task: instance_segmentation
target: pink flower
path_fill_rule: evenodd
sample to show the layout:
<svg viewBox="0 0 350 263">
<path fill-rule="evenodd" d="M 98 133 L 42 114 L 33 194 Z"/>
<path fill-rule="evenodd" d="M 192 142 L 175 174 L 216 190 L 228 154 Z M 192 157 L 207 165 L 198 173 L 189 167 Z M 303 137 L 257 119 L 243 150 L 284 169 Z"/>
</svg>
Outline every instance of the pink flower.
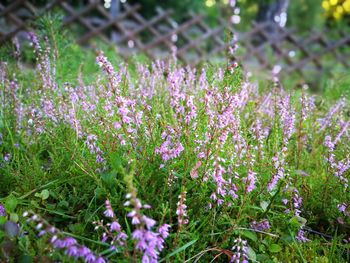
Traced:
<svg viewBox="0 0 350 263">
<path fill-rule="evenodd" d="M 115 216 L 113 210 L 109 201 L 110 200 L 106 200 L 105 202 L 105 206 L 106 210 L 104 211 L 104 215 L 107 217 L 113 218 Z"/>
</svg>

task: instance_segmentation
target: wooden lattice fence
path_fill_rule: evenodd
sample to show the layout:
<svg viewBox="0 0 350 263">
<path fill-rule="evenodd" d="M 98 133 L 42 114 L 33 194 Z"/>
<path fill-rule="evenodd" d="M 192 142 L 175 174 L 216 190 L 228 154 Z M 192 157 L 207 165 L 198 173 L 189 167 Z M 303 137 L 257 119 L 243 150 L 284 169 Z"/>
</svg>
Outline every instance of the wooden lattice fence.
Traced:
<svg viewBox="0 0 350 263">
<path fill-rule="evenodd" d="M 30 30 L 31 22 L 48 12 L 55 11 L 63 13 L 62 25 L 67 29 L 75 31 L 78 43 L 82 45 L 90 45 L 97 39 L 117 46 L 120 54 L 126 57 L 137 52 L 142 52 L 152 59 L 159 58 L 165 58 L 176 55 L 178 59 L 187 64 L 195 65 L 203 61 L 210 60 L 226 61 L 228 47 L 234 44 L 232 35 L 237 36 L 240 47 L 234 58 L 244 65 L 252 65 L 260 70 L 264 69 L 271 71 L 277 64 L 282 68 L 281 74 L 298 73 L 302 79 L 307 79 L 311 74 L 317 77 L 321 74 L 329 73 L 335 65 L 341 65 L 341 68 L 349 69 L 350 47 L 350 34 L 345 32 L 333 32 L 331 36 L 326 32 L 311 32 L 306 36 L 300 36 L 294 30 L 280 27 L 272 23 L 254 24 L 249 32 L 237 32 L 229 22 L 229 19 L 218 18 L 217 26 L 213 28 L 208 25 L 204 16 L 190 13 L 185 21 L 178 22 L 172 18 L 172 10 L 166 10 L 156 7 L 154 16 L 147 19 L 141 15 L 141 5 L 132 6 L 126 3 L 118 5 L 118 10 L 112 6 L 109 10 L 104 7 L 102 0 L 91 0 L 79 5 L 74 1 L 54 0 L 43 6 L 34 5 L 32 1 L 24 0 L 15 0 L 0 4 L 0 45 L 18 36 L 24 38 L 25 32 Z"/>
<path fill-rule="evenodd" d="M 297 74 L 303 79 L 310 79 L 310 74 L 313 79 L 318 78 L 323 74 L 332 74 L 335 68 L 340 69 L 349 69 L 350 65 L 350 34 L 343 31 L 321 31 L 323 32 L 312 31 L 303 36 L 298 35 L 294 30 L 273 25 L 270 23 L 254 24 L 252 30 L 246 33 L 238 33 L 240 41 L 242 45 L 239 50 L 236 59 L 240 61 L 251 62 L 261 68 L 271 71 L 278 65 L 281 69 L 281 74 L 289 75 L 293 73 Z"/>
</svg>

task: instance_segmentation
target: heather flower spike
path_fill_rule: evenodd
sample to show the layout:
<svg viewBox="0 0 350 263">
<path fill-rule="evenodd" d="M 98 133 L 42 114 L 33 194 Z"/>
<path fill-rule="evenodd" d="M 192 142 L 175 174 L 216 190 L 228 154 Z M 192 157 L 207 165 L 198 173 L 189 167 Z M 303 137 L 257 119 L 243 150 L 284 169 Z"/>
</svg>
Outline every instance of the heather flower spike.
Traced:
<svg viewBox="0 0 350 263">
<path fill-rule="evenodd" d="M 129 241 L 131 244 L 131 239 L 135 241 L 134 249 L 142 254 L 141 261 L 145 263 L 152 262 L 157 262 L 159 254 L 164 249 L 164 241 L 169 235 L 170 225 L 164 224 L 156 228 L 156 221 L 153 219 L 145 215 L 142 211 L 144 209 L 149 209 L 152 207 L 147 204 L 143 204 L 136 196 L 136 190 L 130 185 L 131 192 L 126 195 L 127 200 L 124 204 L 125 207 L 129 207 L 132 209 L 126 214 L 130 219 L 134 229 L 130 236 L 129 236 L 123 231 L 109 200 L 105 200 L 105 208 L 104 215 L 112 221 L 106 224 L 101 220 L 93 222 L 96 230 L 101 229 L 103 230 L 101 241 L 110 244 L 110 250 L 123 251 L 127 254 L 129 249 L 128 247 Z"/>
<path fill-rule="evenodd" d="M 185 204 L 186 200 L 186 191 L 184 191 L 178 196 L 178 200 L 176 214 L 178 217 L 178 224 L 180 229 L 182 225 L 184 225 L 188 224 L 187 213 L 187 205 Z"/>
<path fill-rule="evenodd" d="M 229 262 L 232 263 L 248 263 L 248 250 L 247 241 L 240 238 L 238 238 L 234 240 L 234 246 L 232 247 L 233 255 L 230 260 Z"/>
<path fill-rule="evenodd" d="M 157 230 L 153 230 L 156 224 L 156 221 L 148 217 L 142 213 L 142 209 L 145 205 L 142 205 L 141 201 L 136 197 L 136 191 L 132 190 L 127 196 L 129 200 L 128 206 L 129 204 L 132 210 L 126 215 L 132 220 L 132 224 L 136 227 L 135 228 L 131 235 L 131 238 L 136 241 L 135 249 L 139 251 L 143 254 L 141 262 L 145 263 L 152 262 L 157 262 L 159 253 L 163 250 L 164 246 L 164 240 L 168 237 L 169 233 L 170 225 L 166 224 L 159 226 Z M 146 204 L 146 208 L 149 206 Z"/>
</svg>

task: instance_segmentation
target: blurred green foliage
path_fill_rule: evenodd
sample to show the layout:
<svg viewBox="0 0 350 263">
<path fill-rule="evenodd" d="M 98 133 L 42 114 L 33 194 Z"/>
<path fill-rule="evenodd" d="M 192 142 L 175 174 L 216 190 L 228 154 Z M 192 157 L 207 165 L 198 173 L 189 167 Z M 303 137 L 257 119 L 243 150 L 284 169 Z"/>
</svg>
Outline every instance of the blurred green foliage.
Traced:
<svg viewBox="0 0 350 263">
<path fill-rule="evenodd" d="M 147 18 L 153 15 L 155 6 L 160 6 L 163 8 L 169 8 L 174 10 L 174 18 L 180 20 L 184 18 L 189 11 L 191 11 L 207 15 L 209 19 L 216 20 L 217 17 L 228 18 L 232 12 L 232 10 L 229 6 L 229 0 L 190 0 L 176 1 L 166 0 L 162 1 L 152 0 L 130 0 L 129 3 L 140 3 L 142 6 L 142 11 Z M 304 31 L 316 27 L 322 27 L 325 22 L 325 16 L 322 7 L 322 0 L 289 0 L 288 17 L 288 25 Z M 247 28 L 255 19 L 260 5 L 267 2 L 273 2 L 273 0 L 237 0 L 237 5 L 240 9 L 241 13 L 241 23 L 240 28 Z"/>
</svg>

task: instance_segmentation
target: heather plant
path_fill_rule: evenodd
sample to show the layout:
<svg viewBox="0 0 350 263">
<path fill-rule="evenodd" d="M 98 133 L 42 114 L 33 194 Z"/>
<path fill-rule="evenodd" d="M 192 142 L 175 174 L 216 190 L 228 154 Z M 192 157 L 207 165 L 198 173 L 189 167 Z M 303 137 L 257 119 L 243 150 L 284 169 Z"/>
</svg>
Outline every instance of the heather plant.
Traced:
<svg viewBox="0 0 350 263">
<path fill-rule="evenodd" d="M 207 66 L 196 68 L 181 65 L 174 61 L 154 61 L 139 63 L 134 59 L 126 63 L 111 60 L 106 51 L 98 50 L 94 56 L 90 52 L 77 68 L 72 68 L 69 62 L 83 52 L 75 46 L 55 44 L 55 36 L 40 36 L 32 32 L 27 35 L 36 61 L 34 68 L 23 70 L 23 66 L 8 59 L 1 62 L 0 71 L 1 116 L 0 123 L 0 169 L 1 173 L 0 224 L 1 260 L 16 261 L 25 258 L 34 262 L 72 262 L 76 260 L 87 262 L 219 262 L 349 262 L 349 231 L 350 195 L 348 186 L 350 162 L 349 157 L 349 102 L 347 97 L 329 98 L 310 93 L 305 85 L 301 90 L 282 86 L 276 78 L 265 87 L 250 79 L 236 66 L 230 69 Z M 65 80 L 66 66 L 72 69 Z"/>
</svg>

